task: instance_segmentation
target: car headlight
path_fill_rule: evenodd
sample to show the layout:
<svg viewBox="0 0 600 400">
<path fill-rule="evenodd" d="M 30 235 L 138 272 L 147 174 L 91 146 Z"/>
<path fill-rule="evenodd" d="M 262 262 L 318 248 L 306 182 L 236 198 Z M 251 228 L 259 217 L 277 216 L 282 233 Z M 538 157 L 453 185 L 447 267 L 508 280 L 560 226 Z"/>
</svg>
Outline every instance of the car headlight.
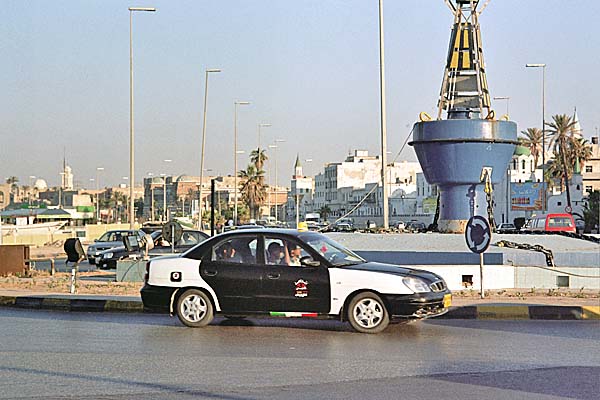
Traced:
<svg viewBox="0 0 600 400">
<path fill-rule="evenodd" d="M 423 280 L 418 278 L 412 277 L 407 277 L 403 278 L 403 283 L 411 290 L 416 293 L 421 293 L 430 292 L 430 289 L 428 283 Z"/>
<path fill-rule="evenodd" d="M 103 254 L 103 258 L 106 259 L 112 258 L 113 256 L 113 254 L 114 253 L 111 252 Z"/>
</svg>

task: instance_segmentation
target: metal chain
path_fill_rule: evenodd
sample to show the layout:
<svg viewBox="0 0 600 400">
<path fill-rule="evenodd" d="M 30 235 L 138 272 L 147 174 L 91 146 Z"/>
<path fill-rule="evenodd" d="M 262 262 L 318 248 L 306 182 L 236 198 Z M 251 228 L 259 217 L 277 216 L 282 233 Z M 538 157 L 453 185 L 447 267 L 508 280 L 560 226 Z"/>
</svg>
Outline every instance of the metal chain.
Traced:
<svg viewBox="0 0 600 400">
<path fill-rule="evenodd" d="M 540 245 L 533 245 L 521 243 L 512 242 L 504 240 L 501 240 L 494 244 L 496 245 L 494 246 L 503 247 L 521 249 L 525 250 L 529 250 L 543 253 L 546 258 L 546 263 L 548 267 L 555 267 L 553 255 L 552 251 Z"/>
</svg>

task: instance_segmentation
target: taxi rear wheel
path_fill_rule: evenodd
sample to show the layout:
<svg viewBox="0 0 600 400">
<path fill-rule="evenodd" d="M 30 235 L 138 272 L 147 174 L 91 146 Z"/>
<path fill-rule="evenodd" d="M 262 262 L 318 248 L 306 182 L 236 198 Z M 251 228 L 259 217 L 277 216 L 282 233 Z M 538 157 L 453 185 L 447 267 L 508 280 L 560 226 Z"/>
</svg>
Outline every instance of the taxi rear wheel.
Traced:
<svg viewBox="0 0 600 400">
<path fill-rule="evenodd" d="M 177 302 L 176 314 L 183 324 L 190 327 L 202 327 L 208 325 L 213 320 L 214 312 L 210 298 L 202 291 L 195 289 L 189 289 L 180 296 Z"/>
<path fill-rule="evenodd" d="M 383 301 L 377 294 L 370 292 L 364 292 L 358 294 L 350 301 L 347 312 L 347 318 L 353 329 L 362 333 L 378 333 L 386 329 L 390 322 L 388 312 Z"/>
</svg>

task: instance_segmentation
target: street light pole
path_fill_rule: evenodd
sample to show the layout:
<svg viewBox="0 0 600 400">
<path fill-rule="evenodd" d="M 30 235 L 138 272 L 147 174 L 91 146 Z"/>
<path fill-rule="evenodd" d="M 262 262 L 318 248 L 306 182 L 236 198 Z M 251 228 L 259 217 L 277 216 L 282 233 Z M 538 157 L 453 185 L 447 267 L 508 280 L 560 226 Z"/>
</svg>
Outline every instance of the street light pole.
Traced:
<svg viewBox="0 0 600 400">
<path fill-rule="evenodd" d="M 274 148 L 275 152 L 275 206 L 275 220 L 277 223 L 278 219 L 278 205 L 277 201 L 278 197 L 278 159 L 277 155 L 278 149 L 278 143 L 282 143 L 286 141 L 283 139 L 275 139 L 275 145 L 271 145 L 268 147 L 273 148 Z"/>
<path fill-rule="evenodd" d="M 269 123 L 259 123 L 258 126 L 258 151 L 260 154 L 261 136 L 261 128 L 264 127 L 269 127 L 273 126 Z"/>
<path fill-rule="evenodd" d="M 205 69 L 205 84 L 204 103 L 203 120 L 202 135 L 201 156 L 200 171 L 199 194 L 199 200 L 198 223 L 198 229 L 202 231 L 202 190 L 204 163 L 205 145 L 206 131 L 207 109 L 208 87 L 208 79 L 209 73 L 217 73 L 222 71 L 219 69 Z"/>
<path fill-rule="evenodd" d="M 387 169 L 387 153 L 386 155 L 387 145 L 386 118 L 385 79 L 384 62 L 384 39 L 383 16 L 383 0 L 379 0 L 379 34 L 380 56 L 380 89 L 381 111 L 381 157 L 382 165 L 381 169 L 382 187 L 382 202 L 383 224 L 383 229 L 389 229 L 389 223 L 388 218 L 389 216 L 388 203 L 387 180 L 386 167 Z"/>
<path fill-rule="evenodd" d="M 237 225 L 238 203 L 238 183 L 237 179 L 238 175 L 237 156 L 238 152 L 237 147 L 237 105 L 248 105 L 251 103 L 247 101 L 235 101 L 234 104 L 234 210 L 233 217 L 234 225 Z"/>
<path fill-rule="evenodd" d="M 545 131 L 545 73 L 546 63 L 541 63 L 539 64 L 526 64 L 526 67 L 531 68 L 542 68 L 542 165 L 542 170 L 543 172 L 542 177 L 543 197 L 542 208 L 543 206 L 542 212 L 545 212 L 547 208 L 547 197 L 545 181 L 545 167 L 546 169 L 545 158 L 546 149 L 545 140 L 546 136 Z"/>
<path fill-rule="evenodd" d="M 97 167 L 96 170 L 96 196 L 96 214 L 97 222 L 100 218 L 99 207 L 99 171 L 103 171 L 105 169 L 102 167 Z"/>
<path fill-rule="evenodd" d="M 506 100 L 506 114 L 508 118 L 509 112 L 509 103 L 510 97 L 508 96 L 497 96 L 492 98 L 495 100 Z"/>
<path fill-rule="evenodd" d="M 161 220 L 167 221 L 167 198 L 166 193 L 167 189 L 166 182 L 167 175 L 165 170 L 165 174 L 160 174 L 163 175 L 163 215 L 161 216 Z M 169 163 L 173 161 L 169 159 L 166 159 L 162 162 Z"/>
<path fill-rule="evenodd" d="M 135 218 L 134 211 L 134 184 L 135 180 L 134 169 L 134 105 L 133 82 L 133 58 L 132 35 L 132 20 L 133 12 L 137 11 L 144 12 L 155 12 L 156 8 L 140 7 L 129 7 L 130 15 L 129 45 L 130 49 L 130 171 L 129 175 L 130 179 L 130 188 L 129 215 L 130 229 L 134 229 L 134 222 Z"/>
</svg>

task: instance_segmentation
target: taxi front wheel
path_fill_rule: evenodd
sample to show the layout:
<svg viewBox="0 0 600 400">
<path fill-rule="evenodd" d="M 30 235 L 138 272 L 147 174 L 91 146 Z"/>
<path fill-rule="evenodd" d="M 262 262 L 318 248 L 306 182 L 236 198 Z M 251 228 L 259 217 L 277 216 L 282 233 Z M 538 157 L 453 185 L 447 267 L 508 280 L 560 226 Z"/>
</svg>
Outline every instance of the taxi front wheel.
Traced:
<svg viewBox="0 0 600 400">
<path fill-rule="evenodd" d="M 347 312 L 348 319 L 353 329 L 362 333 L 378 333 L 386 329 L 390 322 L 388 313 L 384 303 L 380 297 L 376 294 L 371 292 L 364 292 L 356 295 L 349 304 Z"/>
<path fill-rule="evenodd" d="M 213 320 L 214 312 L 212 304 L 209 297 L 202 291 L 195 289 L 189 289 L 180 296 L 177 302 L 176 314 L 183 324 L 190 327 L 202 327 L 208 325 Z"/>
</svg>

